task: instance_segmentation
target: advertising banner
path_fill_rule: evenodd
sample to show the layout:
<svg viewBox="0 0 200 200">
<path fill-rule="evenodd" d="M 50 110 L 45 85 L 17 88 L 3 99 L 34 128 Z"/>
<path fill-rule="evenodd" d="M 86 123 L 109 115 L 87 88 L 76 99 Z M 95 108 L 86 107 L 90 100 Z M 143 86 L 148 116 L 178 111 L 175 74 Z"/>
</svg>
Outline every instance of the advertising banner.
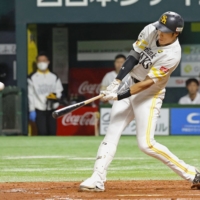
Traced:
<svg viewBox="0 0 200 200">
<path fill-rule="evenodd" d="M 49 22 L 54 23 L 80 23 L 103 22 L 107 23 L 109 22 L 113 23 L 140 22 L 153 22 L 157 20 L 161 13 L 165 12 L 169 10 L 175 10 L 177 13 L 184 14 L 185 21 L 199 21 L 199 15 L 200 17 L 199 9 L 200 5 L 199 0 L 176 0 L 176 8 L 173 0 L 112 0 L 46 0 L 16 0 L 16 12 L 17 16 L 16 17 L 17 21 L 27 21 L 30 23 L 45 23 Z"/>
<path fill-rule="evenodd" d="M 16 55 L 16 44 L 0 44 L 0 55 Z"/>
<path fill-rule="evenodd" d="M 98 110 L 97 108 L 96 108 L 85 106 L 71 113 L 69 113 L 57 119 L 57 135 L 60 136 L 79 135 L 95 135 L 96 118 L 96 114 Z"/>
<path fill-rule="evenodd" d="M 69 83 L 69 89 L 71 96 L 72 94 L 75 95 L 82 96 L 86 99 L 93 97 L 99 94 L 100 90 L 101 83 L 103 78 L 107 72 L 111 71 L 115 68 L 72 68 L 71 70 L 70 68 Z"/>
<path fill-rule="evenodd" d="M 174 77 L 170 77 L 170 78 L 166 86 L 166 87 L 171 88 L 171 87 L 176 88 L 185 88 L 186 86 L 186 80 L 187 80 L 192 77 Z M 195 76 L 193 76 L 193 78 L 196 78 L 200 83 L 200 78 Z"/>
<path fill-rule="evenodd" d="M 200 76 L 200 45 L 196 45 L 192 44 L 194 45 L 182 45 L 182 53 L 181 70 L 181 75 L 184 76 Z"/>
<path fill-rule="evenodd" d="M 168 108 L 165 108 L 161 109 L 159 118 L 156 126 L 155 135 L 169 135 L 169 110 Z M 111 108 L 101 108 L 100 111 L 100 133 L 101 135 L 105 135 L 107 131 L 109 123 L 110 123 L 110 118 Z M 122 135 L 136 135 L 136 124 L 134 119 L 126 128 L 122 133 Z"/>
<path fill-rule="evenodd" d="M 200 108 L 172 108 L 171 111 L 171 134 L 174 135 L 200 135 Z"/>
<path fill-rule="evenodd" d="M 78 51 L 77 55 L 78 61 L 97 61 L 104 60 L 102 61 L 108 60 L 113 61 L 113 60 L 117 54 L 121 54 L 128 55 L 128 54 L 132 48 L 132 44 L 134 43 L 134 40 L 109 40 L 107 41 L 78 41 Z"/>
</svg>

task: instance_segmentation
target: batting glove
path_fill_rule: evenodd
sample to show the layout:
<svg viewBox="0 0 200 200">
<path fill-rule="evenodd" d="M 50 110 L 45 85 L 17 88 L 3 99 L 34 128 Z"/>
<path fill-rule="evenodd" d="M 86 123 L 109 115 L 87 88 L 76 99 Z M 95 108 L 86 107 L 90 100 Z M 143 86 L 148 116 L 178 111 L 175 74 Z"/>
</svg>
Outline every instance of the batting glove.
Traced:
<svg viewBox="0 0 200 200">
<path fill-rule="evenodd" d="M 106 88 L 106 91 L 113 92 L 113 93 L 117 92 L 120 85 L 120 84 L 115 78 L 110 85 Z"/>
<path fill-rule="evenodd" d="M 116 100 L 118 100 L 118 94 L 113 92 L 105 91 L 103 91 L 100 93 L 105 95 L 102 99 L 104 100 L 102 101 Z"/>
</svg>

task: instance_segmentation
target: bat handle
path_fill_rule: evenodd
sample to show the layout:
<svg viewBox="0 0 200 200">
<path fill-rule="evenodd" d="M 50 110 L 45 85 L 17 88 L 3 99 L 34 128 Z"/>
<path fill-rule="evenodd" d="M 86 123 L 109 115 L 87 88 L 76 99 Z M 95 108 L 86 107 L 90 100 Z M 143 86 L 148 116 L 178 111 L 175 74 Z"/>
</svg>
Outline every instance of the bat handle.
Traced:
<svg viewBox="0 0 200 200">
<path fill-rule="evenodd" d="M 104 95 L 105 94 L 100 94 L 97 96 L 92 98 L 85 101 L 84 102 L 86 106 L 87 104 L 92 103 L 92 102 L 102 98 Z"/>
</svg>

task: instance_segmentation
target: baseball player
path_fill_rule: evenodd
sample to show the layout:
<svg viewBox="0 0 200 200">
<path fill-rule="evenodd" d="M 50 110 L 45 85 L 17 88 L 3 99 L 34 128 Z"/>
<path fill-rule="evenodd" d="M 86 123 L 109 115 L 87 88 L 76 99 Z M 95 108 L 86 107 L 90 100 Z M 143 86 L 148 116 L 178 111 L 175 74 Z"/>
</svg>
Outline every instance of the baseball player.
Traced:
<svg viewBox="0 0 200 200">
<path fill-rule="evenodd" d="M 126 60 L 121 70 L 114 81 L 108 86 L 106 91 L 102 92 L 105 94 L 104 99 L 107 100 L 116 100 L 112 107 L 110 124 L 106 135 L 99 147 L 93 173 L 92 176 L 80 184 L 80 191 L 104 191 L 105 189 L 104 184 L 108 167 L 113 160 L 121 134 L 125 127 L 135 118 L 136 122 L 137 140 L 140 150 L 149 155 L 161 161 L 183 178 L 191 182 L 192 182 L 192 188 L 200 189 L 200 174 L 195 167 L 185 163 L 176 156 L 166 147 L 154 140 L 154 135 L 156 124 L 165 94 L 165 87 L 171 73 L 175 70 L 179 63 L 181 58 L 181 48 L 179 43 L 178 36 L 182 31 L 184 26 L 184 21 L 180 15 L 174 12 L 165 12 L 157 22 L 147 25 L 140 33 L 137 41 L 133 44 L 133 48 Z M 131 77 L 127 83 L 128 87 L 124 87 L 122 91 L 118 91 L 121 80 L 130 72 Z"/>
</svg>

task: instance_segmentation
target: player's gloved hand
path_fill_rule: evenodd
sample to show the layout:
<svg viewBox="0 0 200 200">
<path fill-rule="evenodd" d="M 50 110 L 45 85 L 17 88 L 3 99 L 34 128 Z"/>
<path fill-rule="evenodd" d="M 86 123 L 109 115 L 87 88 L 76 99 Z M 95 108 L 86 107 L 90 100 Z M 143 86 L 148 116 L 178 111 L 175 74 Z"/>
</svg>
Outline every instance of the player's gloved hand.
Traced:
<svg viewBox="0 0 200 200">
<path fill-rule="evenodd" d="M 36 118 L 36 111 L 32 111 L 29 113 L 29 117 L 30 121 L 31 121 L 35 122 Z"/>
<path fill-rule="evenodd" d="M 117 92 L 120 85 L 120 82 L 115 79 L 114 79 L 110 85 L 106 88 L 106 91 L 113 92 L 113 93 Z"/>
<path fill-rule="evenodd" d="M 107 91 L 101 91 L 101 95 L 102 94 L 106 95 L 101 99 L 104 101 L 114 100 L 118 100 L 118 94 L 113 92 Z"/>
<path fill-rule="evenodd" d="M 57 98 L 55 93 L 51 93 L 45 98 L 49 99 L 56 100 Z"/>
</svg>

